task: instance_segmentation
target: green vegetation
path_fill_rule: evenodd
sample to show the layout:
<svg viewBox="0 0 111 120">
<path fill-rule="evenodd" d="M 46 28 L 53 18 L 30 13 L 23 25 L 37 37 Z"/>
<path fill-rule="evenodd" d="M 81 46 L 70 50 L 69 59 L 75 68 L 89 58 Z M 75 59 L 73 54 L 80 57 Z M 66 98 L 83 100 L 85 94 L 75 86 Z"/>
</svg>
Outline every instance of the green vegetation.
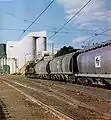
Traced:
<svg viewBox="0 0 111 120">
<path fill-rule="evenodd" d="M 65 45 L 63 48 L 62 48 L 58 51 L 57 52 L 54 56 L 55 57 L 61 56 L 72 52 L 75 52 L 80 49 L 75 49 L 71 46 L 66 47 Z"/>
</svg>

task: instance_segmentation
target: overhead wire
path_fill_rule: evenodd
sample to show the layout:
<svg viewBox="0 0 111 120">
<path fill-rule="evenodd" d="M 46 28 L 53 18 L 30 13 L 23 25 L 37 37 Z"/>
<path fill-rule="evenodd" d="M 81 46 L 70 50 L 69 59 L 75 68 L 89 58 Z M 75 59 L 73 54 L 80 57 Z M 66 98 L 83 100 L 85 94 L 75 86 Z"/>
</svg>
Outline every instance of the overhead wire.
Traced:
<svg viewBox="0 0 111 120">
<path fill-rule="evenodd" d="M 55 0 L 52 0 L 44 10 L 38 15 L 35 19 L 25 30 L 19 37 L 19 40 L 25 32 L 37 21 L 48 8 L 52 5 Z"/>
<path fill-rule="evenodd" d="M 0 30 L 5 31 L 11 31 L 9 30 L 14 31 L 24 31 L 24 29 L 20 29 L 8 28 L 0 28 Z"/>
<path fill-rule="evenodd" d="M 104 33 L 110 30 L 111 30 L 111 28 L 109 28 L 99 33 L 94 33 L 94 35 L 84 40 L 83 43 L 85 43 L 87 41 L 91 39 L 91 40 L 93 39 L 94 42 L 94 39 L 93 38 L 95 38 L 97 36 L 103 35 L 103 33 Z M 92 41 L 91 41 L 92 42 Z M 90 43 L 89 43 L 90 44 Z"/>
<path fill-rule="evenodd" d="M 25 31 L 25 29 L 20 29 L 8 28 L 0 28 L 0 32 L 1 30 L 4 31 L 11 31 L 9 30 L 14 31 Z M 71 32 L 65 31 L 63 31 L 59 33 L 68 34 Z M 51 30 L 47 30 L 47 32 L 51 32 L 55 33 L 57 31 Z M 37 30 L 31 29 L 27 30 L 30 31 L 35 31 Z"/>
<path fill-rule="evenodd" d="M 82 10 L 83 9 L 93 0 L 89 0 L 77 13 L 72 17 L 70 17 L 72 18 L 68 20 L 63 26 L 58 29 L 58 31 L 54 31 L 54 35 L 58 33 L 58 32 L 61 33 L 60 31 L 71 21 L 75 16 L 76 18 L 76 15 L 80 13 Z M 40 46 L 42 46 L 41 44 Z M 50 38 L 49 37 L 49 39 L 50 39 Z"/>
<path fill-rule="evenodd" d="M 55 36 L 55 35 L 59 33 L 59 31 L 60 31 L 73 19 L 86 7 L 92 0 L 90 0 L 84 5 L 82 5 L 84 6 L 80 8 L 79 11 L 76 12 L 70 19 L 57 30 L 53 35 L 48 38 L 51 39 Z"/>
<path fill-rule="evenodd" d="M 53 28 L 51 29 L 56 30 L 60 28 L 61 27 L 56 27 L 49 25 L 43 25 L 48 28 Z M 83 29 L 78 29 L 75 31 L 84 31 L 87 32 L 85 31 L 90 32 L 95 32 L 93 30 Z M 73 28 L 72 29 L 70 28 L 64 28 L 62 29 L 69 31 L 67 32 L 72 31 L 76 30 Z M 59 33 L 60 33 L 60 32 L 59 31 Z"/>
<path fill-rule="evenodd" d="M 50 6 L 54 1 L 54 0 L 43 10 L 44 11 L 40 13 L 40 14 L 33 22 L 31 21 L 20 18 L 14 14 L 13 13 L 9 13 L 1 10 L 0 11 L 12 16 L 16 18 L 24 21 L 32 23 L 25 29 L 0 29 L 1 30 L 10 30 L 23 31 L 23 32 L 20 37 L 35 23 L 38 18 L 39 20 L 39 18 Z M 64 33 L 68 34 L 70 32 L 64 31 L 66 32 L 60 32 L 71 20 L 79 14 L 82 10 L 83 9 L 92 1 L 90 0 L 75 14 L 75 15 L 70 18 L 72 19 L 70 19 L 61 27 L 59 29 L 58 28 L 54 27 L 54 29 L 58 29 L 59 30 L 55 31 L 47 31 L 50 32 L 54 32 L 54 34 L 48 39 L 50 39 L 56 35 L 56 34 L 60 33 Z M 85 41 L 92 39 L 95 40 L 93 38 L 100 35 L 105 35 L 102 33 L 108 32 L 106 31 L 111 30 L 111 28 L 109 28 L 109 29 L 97 34 L 96 32 L 93 36 L 92 36 L 84 40 Z"/>
<path fill-rule="evenodd" d="M 9 15 L 15 18 L 23 21 L 26 22 L 32 23 L 33 22 L 19 17 L 16 15 L 12 13 L 7 12 L 2 10 L 0 10 L 0 12 L 1 12 L 5 14 Z"/>
</svg>

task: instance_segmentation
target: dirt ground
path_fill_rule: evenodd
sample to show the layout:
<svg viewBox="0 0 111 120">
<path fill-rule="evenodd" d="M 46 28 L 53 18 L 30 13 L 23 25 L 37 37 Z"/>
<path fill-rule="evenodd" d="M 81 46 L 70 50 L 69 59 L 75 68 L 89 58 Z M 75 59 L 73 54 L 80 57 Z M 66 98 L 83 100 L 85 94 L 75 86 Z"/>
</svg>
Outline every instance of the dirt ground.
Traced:
<svg viewBox="0 0 111 120">
<path fill-rule="evenodd" d="M 8 116 L 9 117 L 5 117 L 2 119 L 5 120 L 5 119 L 6 118 L 6 120 L 59 120 L 59 118 L 58 118 L 47 111 L 43 109 L 39 106 L 38 105 L 33 103 L 27 99 L 27 98 L 20 94 L 16 91 L 10 87 L 6 85 L 2 82 L 0 80 L 0 98 L 4 103 L 7 107 L 7 109 L 10 115 L 10 117 Z M 2 120 L 1 118 L 0 120 Z"/>
<path fill-rule="evenodd" d="M 27 89 L 19 86 L 20 85 L 12 84 L 16 87 L 24 91 L 25 91 L 25 93 L 29 94 L 35 98 L 43 102 L 43 103 L 47 103 L 50 107 L 50 105 L 55 107 L 55 109 L 59 109 L 62 113 L 67 113 L 68 116 L 73 116 L 74 120 L 111 120 L 110 118 L 105 115 L 99 114 L 92 110 L 82 107 L 80 107 L 82 106 L 77 104 L 75 105 L 76 107 L 69 105 L 68 106 L 68 102 L 69 102 L 73 103 L 71 99 L 69 98 L 71 98 L 74 100 L 78 100 L 90 106 L 92 104 L 96 106 L 101 108 L 105 108 L 101 102 L 94 98 L 81 94 L 78 95 L 78 92 L 76 93 L 73 87 L 73 90 L 70 85 L 71 90 L 61 88 L 54 85 L 54 84 L 50 86 L 49 83 L 47 84 L 41 84 L 41 80 L 38 80 L 37 84 L 34 82 L 25 81 L 25 78 L 19 77 L 22 80 L 15 80 L 18 78 L 14 77 L 16 78 L 10 77 L 12 78 L 8 80 L 10 84 L 12 80 L 13 81 L 18 81 L 22 84 L 29 86 L 37 90 L 36 92 L 32 90 Z M 48 111 L 44 109 L 40 106 L 34 103 L 28 99 L 23 95 L 22 95 L 14 89 L 5 84 L 4 84 L 2 80 L 0 80 L 0 98 L 4 103 L 7 107 L 7 110 L 9 114 L 10 115 L 6 117 L 7 119 L 8 120 L 60 120 L 64 120 L 66 119 L 61 119 L 57 117 L 58 116 L 52 114 Z M 59 93 L 66 95 L 66 98 L 61 96 L 60 95 Z M 56 93 L 54 93 L 55 90 L 59 91 Z M 67 100 L 67 104 L 65 103 Z M 96 102 L 93 101 L 97 100 L 96 101 Z M 103 107 L 99 107 L 101 106 L 103 106 Z M 46 83 L 46 81 L 44 82 Z M 58 98 L 59 96 L 59 100 Z M 88 100 L 88 104 L 87 102 Z"/>
</svg>

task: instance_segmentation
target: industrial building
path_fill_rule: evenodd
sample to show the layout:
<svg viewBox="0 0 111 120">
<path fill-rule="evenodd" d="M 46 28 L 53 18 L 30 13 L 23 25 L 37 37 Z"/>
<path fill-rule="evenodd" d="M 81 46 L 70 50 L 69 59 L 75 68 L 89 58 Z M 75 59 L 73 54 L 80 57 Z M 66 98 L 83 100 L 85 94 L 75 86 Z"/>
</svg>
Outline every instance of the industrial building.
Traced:
<svg viewBox="0 0 111 120">
<path fill-rule="evenodd" d="M 34 32 L 30 33 L 22 39 L 19 41 L 7 41 L 7 45 L 6 49 L 7 53 L 7 63 L 10 67 L 10 73 L 14 73 L 16 72 L 24 66 L 28 61 L 32 61 L 36 60 L 39 56 L 43 56 L 43 53 L 45 52 L 42 52 L 47 50 L 46 45 L 46 32 L 44 31 L 40 32 Z M 42 53 L 41 55 L 39 54 Z"/>
</svg>

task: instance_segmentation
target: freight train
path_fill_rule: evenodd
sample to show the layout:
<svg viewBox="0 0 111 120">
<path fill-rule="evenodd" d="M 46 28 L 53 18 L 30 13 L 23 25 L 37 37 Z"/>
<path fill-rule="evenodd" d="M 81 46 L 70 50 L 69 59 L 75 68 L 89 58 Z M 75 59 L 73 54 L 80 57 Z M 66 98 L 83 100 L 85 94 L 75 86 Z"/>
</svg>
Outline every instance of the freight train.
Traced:
<svg viewBox="0 0 111 120">
<path fill-rule="evenodd" d="M 43 60 L 38 62 L 34 65 L 27 66 L 26 72 L 26 76 L 30 77 L 32 76 L 38 78 L 56 80 L 63 81 L 67 81 L 80 84 L 87 85 L 94 85 L 111 86 L 111 41 L 108 41 L 108 42 L 93 46 L 86 49 L 80 50 L 79 51 L 67 54 L 54 58 L 51 60 Z"/>
</svg>

